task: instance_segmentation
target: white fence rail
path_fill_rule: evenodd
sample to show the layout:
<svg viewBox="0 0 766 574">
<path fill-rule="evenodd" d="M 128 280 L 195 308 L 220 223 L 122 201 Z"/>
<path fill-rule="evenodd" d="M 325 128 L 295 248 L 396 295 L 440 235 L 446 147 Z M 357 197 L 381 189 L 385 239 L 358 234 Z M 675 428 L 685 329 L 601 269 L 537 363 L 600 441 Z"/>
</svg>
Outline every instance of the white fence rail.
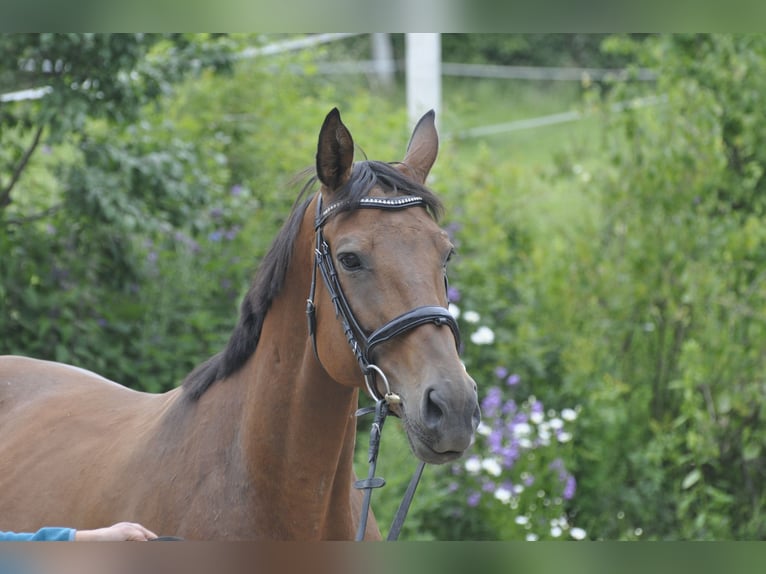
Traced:
<svg viewBox="0 0 766 574">
<path fill-rule="evenodd" d="M 595 81 L 609 80 L 614 81 L 655 81 L 656 75 L 652 70 L 640 68 L 630 71 L 618 69 L 510 66 L 453 63 L 442 62 L 440 66 L 441 76 L 448 76 L 493 79 L 553 81 L 582 81 L 587 79 Z M 448 137 L 481 137 L 581 120 L 585 114 L 580 111 L 566 111 L 558 113 L 469 129 L 446 135 Z M 292 51 L 307 49 L 323 44 L 361 35 L 361 33 L 324 33 L 286 40 L 244 50 L 237 56 L 242 59 L 266 56 Z M 378 75 L 381 71 L 381 62 L 374 60 L 339 62 L 318 62 L 315 71 L 321 74 L 355 74 Z M 39 99 L 53 91 L 49 86 L 0 94 L 0 103 Z M 666 100 L 665 96 L 652 96 L 613 105 L 612 110 L 618 112 L 631 107 L 640 107 L 660 104 Z M 391 66 L 398 71 L 405 69 L 402 61 L 386 60 L 386 73 L 391 74 Z M 289 67 L 291 73 L 303 73 L 302 66 Z"/>
<path fill-rule="evenodd" d="M 558 124 L 581 120 L 589 116 L 585 112 L 574 110 L 549 115 L 478 127 L 452 133 L 445 134 L 445 139 L 454 138 L 462 138 L 483 137 Z M 630 109 L 634 109 L 662 104 L 668 100 L 666 95 L 643 97 L 616 103 L 610 106 L 611 111 L 617 113 Z"/>
</svg>

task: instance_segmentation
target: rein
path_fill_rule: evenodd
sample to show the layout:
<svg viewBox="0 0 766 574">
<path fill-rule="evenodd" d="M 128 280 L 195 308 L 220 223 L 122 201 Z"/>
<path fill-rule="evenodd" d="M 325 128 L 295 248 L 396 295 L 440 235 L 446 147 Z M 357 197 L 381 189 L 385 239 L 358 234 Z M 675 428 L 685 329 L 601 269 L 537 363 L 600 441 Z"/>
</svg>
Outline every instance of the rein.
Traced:
<svg viewBox="0 0 766 574">
<path fill-rule="evenodd" d="M 400 315 L 368 334 L 358 321 L 342 289 L 329 245 L 324 237 L 323 228 L 328 219 L 342 208 L 348 206 L 346 201 L 336 202 L 322 209 L 322 194 L 318 194 L 315 221 L 316 244 L 311 286 L 306 309 L 309 330 L 315 354 L 319 361 L 316 338 L 316 307 L 314 302 L 318 268 L 331 299 L 338 318 L 342 324 L 347 341 L 353 352 L 363 374 L 367 391 L 375 401 L 375 406 L 357 410 L 357 416 L 375 413 L 371 429 L 368 456 L 369 469 L 368 478 L 356 482 L 353 487 L 365 491 L 359 526 L 356 537 L 357 542 L 363 540 L 369 512 L 372 490 L 385 485 L 385 479 L 374 476 L 383 424 L 391 406 L 402 402 L 401 397 L 392 391 L 385 373 L 371 361 L 372 352 L 375 347 L 419 326 L 430 323 L 439 326 L 448 326 L 453 334 L 457 347 L 460 348 L 460 335 L 456 320 L 446 308 L 439 306 L 425 306 L 417 307 Z M 397 210 L 426 205 L 424 200 L 417 196 L 401 196 L 397 197 L 365 197 L 360 200 L 357 208 L 369 208 L 385 210 Z M 387 540 L 396 540 L 403 524 L 425 464 L 420 462 L 394 518 Z M 377 387 L 377 378 L 382 381 L 385 391 L 382 395 Z"/>
</svg>

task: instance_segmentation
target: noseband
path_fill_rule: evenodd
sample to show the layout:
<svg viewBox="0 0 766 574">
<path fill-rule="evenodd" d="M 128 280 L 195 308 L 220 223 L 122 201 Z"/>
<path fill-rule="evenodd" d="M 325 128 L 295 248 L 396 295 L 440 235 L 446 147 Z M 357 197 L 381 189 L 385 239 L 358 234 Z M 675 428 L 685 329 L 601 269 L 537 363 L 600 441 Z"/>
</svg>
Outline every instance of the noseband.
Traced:
<svg viewBox="0 0 766 574">
<path fill-rule="evenodd" d="M 431 323 L 440 326 L 448 326 L 452 331 L 457 347 L 460 348 L 460 335 L 456 320 L 446 308 L 439 306 L 425 306 L 417 307 L 398 316 L 371 332 L 363 329 L 353 312 L 341 286 L 330 248 L 324 237 L 323 228 L 328 219 L 341 208 L 348 204 L 344 201 L 335 202 L 323 210 L 321 193 L 317 200 L 315 227 L 316 245 L 311 287 L 307 305 L 307 312 L 310 336 L 316 353 L 316 319 L 314 299 L 316 285 L 317 267 L 320 271 L 326 288 L 335 307 L 336 315 L 342 324 L 346 338 L 357 360 L 364 376 L 368 392 L 374 400 L 384 400 L 389 404 L 397 404 L 402 401 L 397 394 L 392 392 L 385 374 L 371 359 L 375 347 L 422 325 Z M 358 207 L 386 210 L 399 210 L 417 206 L 426 206 L 425 201 L 417 196 L 387 197 L 366 197 L 361 199 Z M 381 396 L 375 383 L 376 376 L 381 378 L 386 392 Z"/>
<path fill-rule="evenodd" d="M 356 541 L 363 540 L 369 512 L 372 490 L 383 486 L 386 480 L 374 476 L 382 428 L 391 404 L 401 404 L 401 397 L 392 391 L 385 374 L 372 360 L 372 353 L 375 347 L 422 325 L 430 324 L 449 327 L 455 339 L 456 347 L 460 349 L 460 335 L 456 320 L 446 308 L 437 305 L 416 307 L 394 318 L 371 332 L 364 330 L 355 316 L 341 286 L 330 248 L 323 234 L 323 227 L 332 215 L 348 205 L 346 201 L 335 202 L 323 210 L 321 192 L 317 199 L 315 226 L 316 244 L 311 286 L 306 308 L 309 331 L 316 357 L 320 361 L 317 349 L 316 334 L 316 307 L 314 301 L 318 267 L 346 337 L 364 376 L 367 391 L 376 402 L 375 406 L 357 411 L 358 416 L 375 412 L 375 417 L 372 425 L 368 455 L 369 469 L 368 478 L 355 483 L 355 488 L 365 491 Z M 400 196 L 396 197 L 366 197 L 361 199 L 357 207 L 392 211 L 418 206 L 426 206 L 425 200 L 417 196 Z M 396 540 L 404 521 L 425 465 L 420 462 L 409 484 L 392 523 L 387 539 Z M 376 376 L 381 379 L 386 392 L 381 396 L 376 383 Z M 445 290 L 448 284 L 445 273 Z"/>
</svg>

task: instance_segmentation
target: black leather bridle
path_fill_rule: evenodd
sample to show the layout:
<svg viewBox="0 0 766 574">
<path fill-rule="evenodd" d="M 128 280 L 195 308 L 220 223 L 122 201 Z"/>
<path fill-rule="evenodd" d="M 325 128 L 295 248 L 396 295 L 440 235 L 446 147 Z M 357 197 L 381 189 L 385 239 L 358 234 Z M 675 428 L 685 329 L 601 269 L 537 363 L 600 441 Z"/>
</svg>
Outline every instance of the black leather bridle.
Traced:
<svg viewBox="0 0 766 574">
<path fill-rule="evenodd" d="M 316 243 L 311 285 L 306 309 L 310 337 L 318 360 L 316 337 L 316 306 L 314 302 L 318 268 L 344 331 L 345 335 L 363 374 L 367 391 L 376 402 L 376 407 L 357 410 L 357 416 L 374 412 L 376 416 L 372 426 L 368 461 L 370 465 L 369 478 L 355 482 L 355 487 L 366 491 L 356 540 L 362 540 L 366 527 L 372 489 L 382 487 L 385 483 L 384 479 L 374 477 L 377 455 L 383 423 L 389 411 L 388 406 L 401 403 L 401 398 L 391 390 L 389 383 L 383 370 L 372 361 L 372 353 L 376 346 L 422 325 L 429 324 L 449 327 L 455 339 L 456 345 L 460 349 L 460 335 L 456 320 L 446 308 L 438 305 L 417 307 L 394 318 L 371 332 L 364 329 L 357 319 L 342 289 L 330 246 L 324 237 L 323 228 L 331 216 L 349 206 L 345 200 L 336 202 L 323 209 L 321 192 L 316 201 L 315 232 Z M 418 196 L 396 196 L 392 197 L 363 197 L 355 207 L 384 210 L 399 210 L 417 206 L 426 207 L 426 201 Z M 395 540 L 406 516 L 407 511 L 424 466 L 421 461 L 412 479 L 389 532 L 388 540 Z M 379 377 L 386 391 L 381 395 L 376 382 Z"/>
<path fill-rule="evenodd" d="M 316 319 L 314 301 L 318 268 L 336 311 L 336 315 L 341 322 L 348 342 L 358 362 L 366 381 L 367 389 L 372 398 L 376 400 L 384 399 L 390 404 L 397 403 L 397 397 L 391 390 L 384 373 L 371 359 L 373 349 L 378 345 L 417 327 L 430 323 L 440 326 L 448 326 L 454 335 L 457 347 L 460 348 L 460 336 L 457 322 L 447 308 L 439 306 L 425 306 L 417 307 L 396 317 L 370 333 L 362 327 L 354 314 L 341 286 L 330 248 L 324 237 L 323 228 L 330 217 L 346 204 L 343 200 L 334 203 L 322 210 L 322 199 L 320 194 L 317 200 L 315 226 L 316 245 L 311 287 L 307 303 L 307 312 L 310 335 L 316 352 Z M 400 196 L 398 197 L 365 197 L 360 200 L 358 208 L 369 208 L 385 210 L 400 210 L 415 206 L 426 206 L 425 201 L 420 196 Z M 374 382 L 376 375 L 382 379 L 386 392 L 381 396 Z"/>
</svg>

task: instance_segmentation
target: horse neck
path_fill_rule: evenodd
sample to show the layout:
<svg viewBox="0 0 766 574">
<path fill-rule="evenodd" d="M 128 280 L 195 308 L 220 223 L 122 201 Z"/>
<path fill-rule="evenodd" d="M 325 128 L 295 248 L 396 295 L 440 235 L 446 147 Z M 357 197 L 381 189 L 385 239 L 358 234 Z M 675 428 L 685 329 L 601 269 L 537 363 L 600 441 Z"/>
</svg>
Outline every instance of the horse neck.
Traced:
<svg viewBox="0 0 766 574">
<path fill-rule="evenodd" d="M 358 390 L 340 385 L 329 377 L 316 358 L 307 332 L 305 312 L 306 299 L 310 285 L 313 248 L 313 227 L 305 222 L 295 245 L 288 281 L 266 316 L 256 352 L 238 375 L 243 381 L 246 396 L 243 401 L 243 453 L 255 490 L 260 512 L 269 514 L 271 534 L 286 538 L 350 538 L 353 534 L 349 505 L 353 468 L 353 456 L 356 426 L 354 412 L 357 405 Z M 295 516 L 284 509 L 295 509 Z"/>
</svg>

